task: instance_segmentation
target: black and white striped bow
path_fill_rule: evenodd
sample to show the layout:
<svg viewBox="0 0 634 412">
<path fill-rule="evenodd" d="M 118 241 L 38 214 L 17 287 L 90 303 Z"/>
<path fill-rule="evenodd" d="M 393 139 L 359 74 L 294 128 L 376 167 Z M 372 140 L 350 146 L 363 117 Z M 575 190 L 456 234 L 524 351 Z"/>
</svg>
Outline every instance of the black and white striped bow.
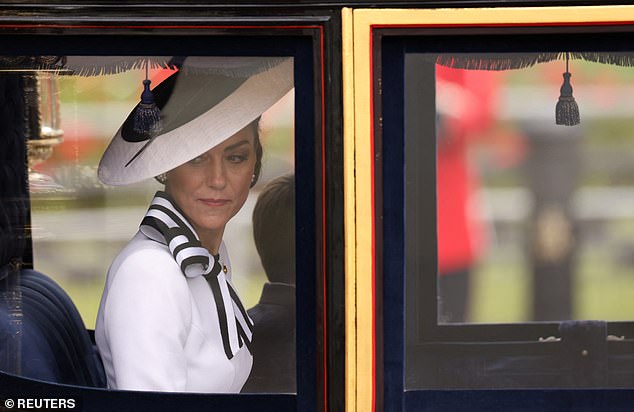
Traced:
<svg viewBox="0 0 634 412">
<path fill-rule="evenodd" d="M 224 349 L 228 359 L 231 359 L 244 344 L 251 351 L 250 344 L 252 340 L 252 334 L 253 324 L 233 287 L 227 279 L 219 261 L 220 255 L 213 256 L 207 249 L 203 247 L 195 231 L 171 198 L 166 192 L 158 191 L 153 199 L 147 212 L 140 225 L 141 232 L 149 238 L 156 241 L 167 245 L 174 259 L 186 277 L 204 276 L 210 286 L 216 306 Z"/>
</svg>

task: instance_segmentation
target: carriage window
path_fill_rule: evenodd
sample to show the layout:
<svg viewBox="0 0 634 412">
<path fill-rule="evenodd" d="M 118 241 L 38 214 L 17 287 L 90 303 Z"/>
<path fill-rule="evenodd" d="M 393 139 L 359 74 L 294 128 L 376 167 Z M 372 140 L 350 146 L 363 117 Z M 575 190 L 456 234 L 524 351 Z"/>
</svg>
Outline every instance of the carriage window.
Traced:
<svg viewBox="0 0 634 412">
<path fill-rule="evenodd" d="M 606 53 L 575 53 L 570 60 L 563 54 L 554 54 L 543 62 L 523 68 L 536 55 L 441 55 L 432 74 L 435 79 L 435 120 L 437 187 L 438 280 L 438 323 L 496 323 L 598 319 L 613 321 L 634 319 L 634 168 L 634 110 L 629 102 L 629 91 L 634 83 L 634 71 L 623 57 L 620 65 Z M 414 64 L 425 56 L 413 54 L 408 61 Z M 425 136 L 421 132 L 408 138 L 419 139 Z M 569 96 L 562 89 L 571 87 Z"/>
<path fill-rule="evenodd" d="M 201 279 L 211 273 L 220 280 L 202 280 L 203 289 L 195 290 L 192 275 L 184 268 L 194 301 L 203 292 L 208 294 L 209 307 L 187 306 L 193 323 L 199 328 L 216 318 L 222 333 L 220 354 L 230 361 L 244 357 L 245 349 L 259 354 L 242 392 L 295 393 L 295 163 L 295 101 L 292 58 L 233 57 L 195 58 L 70 56 L 67 60 L 50 62 L 50 70 L 33 71 L 26 77 L 26 109 L 31 111 L 27 136 L 33 267 L 61 286 L 75 304 L 87 329 L 95 329 L 99 345 L 100 300 L 105 289 L 116 287 L 106 282 L 106 274 L 118 255 L 143 231 L 144 217 L 157 191 L 167 192 L 174 207 L 169 216 L 180 213 L 192 224 L 181 223 L 181 232 L 187 226 L 199 233 L 200 245 L 211 251 L 208 255 L 210 264 L 201 265 Z M 136 173 L 159 165 L 143 164 L 123 178 L 132 184 L 121 185 L 121 179 L 105 176 L 113 170 L 123 170 L 143 161 L 143 151 L 155 160 L 162 133 L 169 134 L 222 106 L 213 119 L 190 130 L 199 146 L 215 138 L 218 143 L 196 153 L 179 148 L 193 145 L 186 138 L 164 150 L 168 164 L 171 155 L 180 159 L 169 168 L 137 179 Z M 99 161 L 115 135 L 127 144 L 137 144 L 136 153 L 124 166 L 98 172 Z M 160 116 L 151 121 L 139 101 L 146 81 L 150 79 Z M 176 239 L 167 231 L 147 237 L 168 249 Z M 209 392 L 240 391 L 220 383 L 217 390 L 204 390 L 205 386 L 180 388 L 187 391 Z M 204 347 L 205 331 L 200 332 L 189 345 Z M 184 174 L 170 171 L 183 163 L 189 168 Z M 239 105 L 240 98 L 258 107 L 252 110 Z M 127 118 L 136 123 L 126 140 Z M 200 94 L 208 79 L 212 77 L 214 87 Z M 112 355 L 101 353 L 110 380 L 107 364 Z M 260 98 L 261 88 L 276 97 Z M 168 91 L 156 91 L 175 78 Z M 152 131 L 145 139 L 135 139 L 135 135 Z M 218 234 L 215 241 L 207 243 L 206 236 Z M 284 67 L 286 77 L 282 83 L 279 68 Z M 176 249 L 173 259 L 183 268 Z M 146 129 L 136 130 L 138 118 Z M 161 129 L 154 129 L 153 121 L 160 122 Z M 159 175 L 167 171 L 167 183 Z M 134 309 L 126 316 L 136 316 Z"/>
<path fill-rule="evenodd" d="M 632 387 L 629 341 L 630 322 L 634 319 L 634 166 L 634 112 L 630 100 L 634 76 L 629 52 L 428 54 L 405 53 L 405 189 L 406 289 L 408 353 L 406 388 L 461 388 L 617 386 Z M 585 361 L 607 366 L 601 372 L 588 366 L 593 376 L 575 380 L 561 370 L 579 371 Z M 566 350 L 576 354 L 576 345 L 595 356 L 590 360 L 566 358 Z M 429 241 L 430 223 L 436 223 L 436 240 Z M 436 186 L 436 200 L 430 200 L 428 188 Z M 613 363 L 620 356 L 624 361 L 619 368 Z"/>
<path fill-rule="evenodd" d="M 551 404 L 548 395 L 561 400 L 593 388 L 592 395 L 615 392 L 634 388 L 634 283 L 632 197 L 634 193 L 634 155 L 633 114 L 629 90 L 634 80 L 630 9 L 616 8 L 599 17 L 597 8 L 509 8 L 358 10 L 353 16 L 355 89 L 353 105 L 357 193 L 371 196 L 371 207 L 357 207 L 356 217 L 362 224 L 355 239 L 371 251 L 373 282 L 357 283 L 372 292 L 371 332 L 360 331 L 371 338 L 376 379 L 371 393 L 376 404 L 399 410 L 417 410 L 426 405 L 487 410 L 501 403 L 533 405 Z M 371 305 L 359 300 L 365 312 Z"/>
</svg>

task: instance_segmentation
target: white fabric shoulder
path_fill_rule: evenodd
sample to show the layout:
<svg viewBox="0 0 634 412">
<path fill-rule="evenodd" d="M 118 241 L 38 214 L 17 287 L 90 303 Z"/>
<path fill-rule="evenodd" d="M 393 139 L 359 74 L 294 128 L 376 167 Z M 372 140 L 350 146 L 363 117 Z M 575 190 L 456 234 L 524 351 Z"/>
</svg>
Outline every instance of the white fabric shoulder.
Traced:
<svg viewBox="0 0 634 412">
<path fill-rule="evenodd" d="M 134 239 L 122 252 L 114 263 L 109 278 L 108 295 L 104 309 L 104 331 L 109 342 L 113 365 L 116 375 L 116 386 L 131 389 L 170 391 L 180 391 L 185 389 L 187 381 L 187 365 L 183 350 L 192 322 L 192 305 L 190 292 L 185 278 L 165 247 L 149 240 Z"/>
</svg>

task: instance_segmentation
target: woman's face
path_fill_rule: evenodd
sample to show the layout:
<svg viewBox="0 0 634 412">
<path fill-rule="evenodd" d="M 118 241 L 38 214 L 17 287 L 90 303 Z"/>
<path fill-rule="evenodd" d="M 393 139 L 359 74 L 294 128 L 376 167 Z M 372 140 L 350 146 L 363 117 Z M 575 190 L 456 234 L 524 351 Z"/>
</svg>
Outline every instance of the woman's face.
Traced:
<svg viewBox="0 0 634 412">
<path fill-rule="evenodd" d="M 218 247 L 226 224 L 241 208 L 247 199 L 256 161 L 256 155 L 254 147 L 255 131 L 253 127 L 248 126 L 219 145 L 186 163 L 168 172 L 167 177 L 166 190 L 184 213 L 203 241 L 211 236 L 215 239 L 214 249 Z"/>
</svg>

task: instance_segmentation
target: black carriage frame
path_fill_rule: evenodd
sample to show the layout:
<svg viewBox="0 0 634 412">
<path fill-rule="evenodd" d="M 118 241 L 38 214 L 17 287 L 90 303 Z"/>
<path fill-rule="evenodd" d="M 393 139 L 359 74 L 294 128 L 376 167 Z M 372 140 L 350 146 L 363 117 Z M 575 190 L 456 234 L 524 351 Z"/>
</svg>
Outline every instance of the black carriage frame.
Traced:
<svg viewBox="0 0 634 412">
<path fill-rule="evenodd" d="M 343 225 L 343 209 L 342 112 L 340 75 L 331 76 L 341 68 L 340 15 L 327 10 L 306 16 L 300 9 L 291 12 L 265 8 L 201 7 L 197 5 L 156 4 L 149 8 L 130 5 L 55 6 L 15 5 L 2 6 L 0 18 L 0 54 L 11 56 L 72 55 L 285 55 L 294 57 L 296 93 L 295 128 L 296 183 L 301 190 L 296 199 L 297 261 L 302 272 L 297 278 L 297 310 L 304 315 L 297 318 L 297 394 L 195 395 L 116 391 L 61 385 L 21 378 L 7 373 L 0 373 L 1 397 L 51 398 L 75 398 L 80 409 L 95 410 L 207 410 L 211 404 L 218 410 L 265 410 L 269 411 L 300 410 L 343 410 L 344 388 L 339 383 L 344 382 Z M 25 268 L 33 267 L 32 246 L 29 241 L 22 257 Z"/>
</svg>

